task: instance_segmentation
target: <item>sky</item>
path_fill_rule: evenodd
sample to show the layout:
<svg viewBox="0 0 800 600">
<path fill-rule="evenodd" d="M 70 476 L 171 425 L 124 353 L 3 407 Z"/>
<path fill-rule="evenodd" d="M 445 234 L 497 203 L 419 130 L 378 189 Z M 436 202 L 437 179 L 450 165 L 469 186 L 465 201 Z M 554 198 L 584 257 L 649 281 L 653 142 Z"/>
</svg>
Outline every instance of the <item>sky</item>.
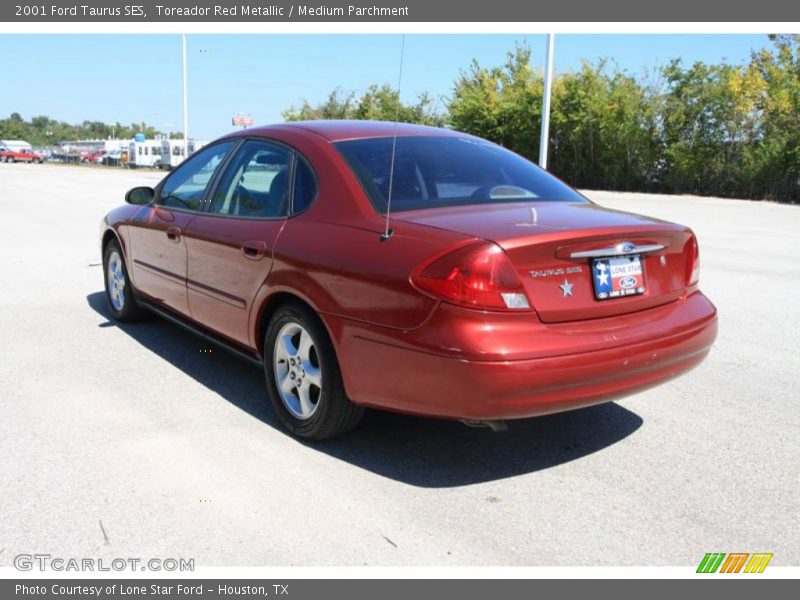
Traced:
<svg viewBox="0 0 800 600">
<path fill-rule="evenodd" d="M 165 131 L 181 131 L 183 126 L 181 38 L 176 35 L 0 35 L 0 118 L 18 111 L 26 120 L 38 114 L 73 123 L 91 120 L 129 124 L 143 121 Z M 361 92 L 372 83 L 397 85 L 401 42 L 400 35 L 192 35 L 188 37 L 187 50 L 190 137 L 210 140 L 231 130 L 231 116 L 237 112 L 251 115 L 257 124 L 279 123 L 283 109 L 302 101 L 321 102 L 335 87 Z M 766 35 L 675 35 L 565 34 L 556 36 L 554 62 L 557 73 L 579 69 L 582 61 L 606 58 L 632 74 L 644 74 L 676 57 L 688 65 L 696 61 L 742 63 L 749 58 L 751 51 L 770 45 Z M 484 66 L 500 65 L 517 41 L 527 41 L 532 50 L 532 66 L 543 67 L 546 41 L 545 35 L 416 35 L 406 35 L 401 99 L 412 102 L 423 91 L 440 100 L 450 94 L 454 80 L 475 58 Z"/>
</svg>

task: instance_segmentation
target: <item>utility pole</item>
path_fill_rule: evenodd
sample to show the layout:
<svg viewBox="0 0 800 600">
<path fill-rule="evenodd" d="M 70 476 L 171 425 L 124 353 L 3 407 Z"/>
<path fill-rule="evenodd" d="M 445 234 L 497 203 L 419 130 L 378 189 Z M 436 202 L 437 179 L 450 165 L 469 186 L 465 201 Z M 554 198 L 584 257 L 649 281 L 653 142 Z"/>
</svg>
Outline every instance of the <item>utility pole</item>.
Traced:
<svg viewBox="0 0 800 600">
<path fill-rule="evenodd" d="M 539 157 L 539 166 L 544 169 L 547 169 L 548 159 L 549 133 L 549 126 L 551 106 L 551 94 L 553 71 L 554 37 L 553 33 L 547 35 L 547 44 L 546 59 L 544 77 L 544 85 L 541 126 Z"/>
</svg>

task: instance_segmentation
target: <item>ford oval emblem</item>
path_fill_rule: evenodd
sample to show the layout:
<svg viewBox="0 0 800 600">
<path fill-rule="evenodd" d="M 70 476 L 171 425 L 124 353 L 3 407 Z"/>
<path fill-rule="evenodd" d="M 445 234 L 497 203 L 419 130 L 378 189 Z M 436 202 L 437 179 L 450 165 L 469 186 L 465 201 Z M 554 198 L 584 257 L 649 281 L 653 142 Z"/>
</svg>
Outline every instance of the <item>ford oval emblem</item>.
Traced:
<svg viewBox="0 0 800 600">
<path fill-rule="evenodd" d="M 619 244 L 617 248 L 619 252 L 624 254 L 628 254 L 634 251 L 636 247 L 633 243 L 625 241 Z"/>
<path fill-rule="evenodd" d="M 622 288 L 627 289 L 634 287 L 637 283 L 637 279 L 633 277 L 627 277 L 620 279 L 619 284 Z"/>
</svg>

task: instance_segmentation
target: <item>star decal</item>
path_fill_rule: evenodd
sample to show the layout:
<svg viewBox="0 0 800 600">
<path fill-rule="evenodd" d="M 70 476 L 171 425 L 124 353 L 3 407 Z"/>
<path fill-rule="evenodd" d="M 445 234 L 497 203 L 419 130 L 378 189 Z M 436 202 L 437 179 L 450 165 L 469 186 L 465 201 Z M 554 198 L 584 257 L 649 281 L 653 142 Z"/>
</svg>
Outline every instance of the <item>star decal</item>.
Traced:
<svg viewBox="0 0 800 600">
<path fill-rule="evenodd" d="M 608 281 L 609 274 L 606 272 L 607 268 L 604 263 L 598 263 L 597 268 L 598 273 L 597 275 L 600 285 L 607 285 Z"/>
<path fill-rule="evenodd" d="M 573 285 L 574 284 L 570 283 L 566 278 L 563 283 L 559 286 L 561 289 L 563 293 L 563 297 L 572 296 L 572 291 Z"/>
</svg>

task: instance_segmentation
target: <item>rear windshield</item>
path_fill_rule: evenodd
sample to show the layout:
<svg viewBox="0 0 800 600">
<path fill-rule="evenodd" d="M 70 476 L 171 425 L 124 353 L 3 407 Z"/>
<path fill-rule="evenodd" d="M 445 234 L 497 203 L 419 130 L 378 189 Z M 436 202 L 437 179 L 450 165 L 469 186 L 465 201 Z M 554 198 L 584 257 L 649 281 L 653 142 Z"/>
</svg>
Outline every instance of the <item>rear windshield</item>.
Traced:
<svg viewBox="0 0 800 600">
<path fill-rule="evenodd" d="M 394 168 L 391 186 L 392 211 L 398 211 L 466 204 L 496 204 L 502 202 L 523 202 L 536 200 L 586 202 L 584 198 L 568 186 L 527 160 L 492 143 L 472 138 L 450 137 L 398 137 L 396 141 Z M 380 212 L 386 212 L 389 190 L 393 138 L 387 137 L 355 140 L 339 142 L 335 145 L 356 175 L 375 208 Z"/>
</svg>

